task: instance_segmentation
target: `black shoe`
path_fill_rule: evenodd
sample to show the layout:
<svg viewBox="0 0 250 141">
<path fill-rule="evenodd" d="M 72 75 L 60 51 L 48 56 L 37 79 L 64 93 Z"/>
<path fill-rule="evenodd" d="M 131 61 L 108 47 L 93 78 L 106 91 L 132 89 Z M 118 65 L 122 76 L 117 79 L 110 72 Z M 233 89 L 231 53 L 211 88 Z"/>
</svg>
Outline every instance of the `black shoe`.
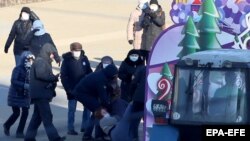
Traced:
<svg viewBox="0 0 250 141">
<path fill-rule="evenodd" d="M 16 133 L 16 138 L 24 138 L 24 134 L 22 133 Z"/>
<path fill-rule="evenodd" d="M 3 127 L 4 129 L 4 133 L 6 136 L 10 136 L 9 127 L 8 129 L 4 123 Z"/>
<path fill-rule="evenodd" d="M 78 135 L 78 133 L 74 130 L 70 130 L 72 131 L 68 131 L 67 134 L 70 135 Z"/>
<path fill-rule="evenodd" d="M 92 141 L 93 140 L 91 136 L 83 136 L 82 139 L 82 141 Z"/>
<path fill-rule="evenodd" d="M 81 128 L 80 132 L 85 132 L 85 129 Z"/>
</svg>

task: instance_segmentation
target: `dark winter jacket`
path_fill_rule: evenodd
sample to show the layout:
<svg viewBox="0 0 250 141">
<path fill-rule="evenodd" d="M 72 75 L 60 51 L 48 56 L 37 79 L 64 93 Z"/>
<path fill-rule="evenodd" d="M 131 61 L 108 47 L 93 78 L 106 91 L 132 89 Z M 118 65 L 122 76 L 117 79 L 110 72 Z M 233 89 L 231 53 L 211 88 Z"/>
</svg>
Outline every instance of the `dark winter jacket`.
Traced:
<svg viewBox="0 0 250 141">
<path fill-rule="evenodd" d="M 50 100 L 55 96 L 55 92 L 56 82 L 58 81 L 58 77 L 53 74 L 52 69 L 51 61 L 50 57 L 51 53 L 56 52 L 55 47 L 54 47 L 50 44 L 45 44 L 42 48 L 39 54 L 36 58 L 31 68 L 30 81 L 30 91 L 31 99 L 34 100 Z"/>
<path fill-rule="evenodd" d="M 143 60 L 140 54 L 140 51 L 138 50 L 134 50 L 134 49 L 130 51 L 129 52 L 126 58 L 122 63 L 119 69 L 118 77 L 122 80 L 121 85 L 121 95 L 122 99 L 129 101 L 132 99 L 131 94 L 129 94 L 129 90 L 130 84 L 132 80 L 132 77 L 136 71 L 138 67 L 143 66 L 144 64 Z M 129 56 L 132 54 L 139 54 L 139 58 L 136 62 L 132 62 L 129 58 Z"/>
<path fill-rule="evenodd" d="M 5 45 L 5 49 L 8 49 L 14 40 L 14 54 L 17 55 L 21 55 L 21 54 L 24 50 L 28 50 L 30 46 L 30 39 L 32 39 L 28 36 L 33 35 L 30 33 L 32 33 L 31 29 L 32 25 L 32 21 L 30 20 L 24 21 L 20 19 L 19 19 L 15 21 L 13 25 L 10 33 Z"/>
<path fill-rule="evenodd" d="M 24 88 L 24 84 L 26 83 L 29 84 L 29 78 L 28 80 L 29 74 L 29 70 L 28 72 L 24 66 L 24 58 L 22 58 L 20 65 L 16 66 L 13 70 L 11 80 L 11 85 L 9 89 L 8 101 L 8 105 L 14 107 L 12 106 L 21 107 L 29 107 L 30 105 L 30 97 L 29 90 Z"/>
<path fill-rule="evenodd" d="M 108 65 L 106 68 L 100 71 L 92 73 L 88 75 L 79 82 L 76 86 L 73 92 L 73 93 L 78 101 L 82 102 L 83 105 L 87 107 L 87 109 L 91 110 L 93 112 L 95 111 L 102 106 L 109 108 L 110 100 L 109 96 L 108 98 L 107 89 L 106 91 L 107 86 L 113 79 L 116 74 L 117 76 L 118 71 L 116 67 L 113 65 Z"/>
<path fill-rule="evenodd" d="M 67 96 L 69 100 L 74 99 L 74 97 L 72 94 L 72 92 L 77 83 L 88 74 L 92 72 L 88 58 L 85 55 L 84 51 L 83 50 L 80 57 L 77 61 L 73 56 L 71 52 L 70 52 L 63 54 L 63 60 L 61 68 L 61 81 L 63 85 L 66 92 Z"/>
<path fill-rule="evenodd" d="M 30 51 L 36 56 L 38 56 L 42 47 L 47 43 L 52 44 L 55 49 L 55 52 L 54 53 L 56 62 L 60 62 L 60 58 L 58 52 L 54 43 L 50 35 L 51 34 L 45 33 L 44 35 L 38 36 L 33 36 L 30 42 Z"/>
<path fill-rule="evenodd" d="M 146 67 L 144 66 L 139 68 L 138 69 L 135 74 L 130 86 L 130 92 L 132 95 L 133 101 L 136 102 L 144 103 L 145 97 L 145 92 L 146 76 Z"/>
<path fill-rule="evenodd" d="M 161 32 L 162 32 L 163 28 L 162 28 L 165 24 L 165 14 L 161 7 L 159 7 L 159 9 L 154 13 L 146 13 L 142 22 L 143 31 L 142 40 L 142 48 L 140 49 L 144 50 L 151 51 L 151 49 L 153 45 L 154 42 Z"/>
</svg>

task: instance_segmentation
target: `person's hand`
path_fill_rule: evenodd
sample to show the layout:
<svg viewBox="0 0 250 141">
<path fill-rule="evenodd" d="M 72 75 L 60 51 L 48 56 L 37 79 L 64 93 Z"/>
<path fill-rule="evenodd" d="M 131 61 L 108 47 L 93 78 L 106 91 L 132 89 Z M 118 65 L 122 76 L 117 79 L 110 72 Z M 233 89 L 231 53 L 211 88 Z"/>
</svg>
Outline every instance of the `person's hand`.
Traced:
<svg viewBox="0 0 250 141">
<path fill-rule="evenodd" d="M 24 89 L 27 90 L 29 89 L 29 84 L 25 83 L 24 85 Z"/>
<path fill-rule="evenodd" d="M 133 44 L 133 40 L 130 40 L 128 41 L 130 45 Z"/>
<path fill-rule="evenodd" d="M 7 55 L 8 51 L 8 48 L 5 47 L 4 51 Z"/>
<path fill-rule="evenodd" d="M 151 12 L 150 14 L 149 12 L 149 16 L 154 19 L 155 17 L 156 19 L 157 15 L 155 12 Z"/>
<path fill-rule="evenodd" d="M 38 28 L 32 30 L 33 34 L 40 30 L 41 29 L 36 29 Z"/>
</svg>

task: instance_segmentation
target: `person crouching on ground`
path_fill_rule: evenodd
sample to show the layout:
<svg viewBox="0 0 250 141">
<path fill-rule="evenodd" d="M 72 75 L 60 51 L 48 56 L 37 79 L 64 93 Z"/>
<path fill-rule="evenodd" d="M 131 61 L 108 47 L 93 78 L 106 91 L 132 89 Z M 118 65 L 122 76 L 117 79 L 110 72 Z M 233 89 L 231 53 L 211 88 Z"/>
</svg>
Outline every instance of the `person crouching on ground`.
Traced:
<svg viewBox="0 0 250 141">
<path fill-rule="evenodd" d="M 76 86 L 73 92 L 73 93 L 76 97 L 76 99 L 80 102 L 93 113 L 97 112 L 103 107 L 110 109 L 110 99 L 107 93 L 107 86 L 116 76 L 117 78 L 118 70 L 115 65 L 109 64 L 106 68 L 102 70 L 91 74 L 82 79 L 81 80 Z M 91 136 L 88 136 L 84 135 L 83 138 L 84 140 L 91 139 Z"/>
</svg>

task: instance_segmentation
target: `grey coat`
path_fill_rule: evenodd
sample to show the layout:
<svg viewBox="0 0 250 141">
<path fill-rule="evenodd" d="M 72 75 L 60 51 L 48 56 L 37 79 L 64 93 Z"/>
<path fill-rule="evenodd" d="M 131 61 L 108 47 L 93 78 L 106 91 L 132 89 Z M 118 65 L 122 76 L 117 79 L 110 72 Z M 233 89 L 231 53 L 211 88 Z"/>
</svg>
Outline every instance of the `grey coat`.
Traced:
<svg viewBox="0 0 250 141">
<path fill-rule="evenodd" d="M 165 15 L 164 10 L 163 12 L 161 8 L 160 7 L 158 11 L 156 11 L 156 17 L 152 17 L 148 14 L 145 14 L 144 18 L 142 22 L 143 31 L 142 38 L 142 44 L 141 49 L 144 50 L 151 51 L 153 44 L 154 43 L 156 39 L 162 31 L 165 24 Z"/>
<path fill-rule="evenodd" d="M 52 67 L 50 58 L 50 54 L 56 51 L 54 47 L 51 47 L 51 44 L 45 44 L 42 48 L 39 55 L 35 60 L 31 68 L 30 77 L 30 95 L 32 100 L 51 100 L 55 95 L 55 90 L 56 84 L 58 80 L 58 77 L 55 76 L 52 71 Z"/>
</svg>

